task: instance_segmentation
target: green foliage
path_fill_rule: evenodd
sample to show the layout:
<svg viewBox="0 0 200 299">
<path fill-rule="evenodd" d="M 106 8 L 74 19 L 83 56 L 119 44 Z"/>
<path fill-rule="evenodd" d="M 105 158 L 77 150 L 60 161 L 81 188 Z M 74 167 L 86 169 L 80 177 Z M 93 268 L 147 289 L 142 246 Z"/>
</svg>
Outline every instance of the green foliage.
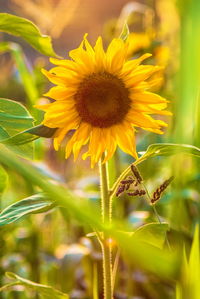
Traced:
<svg viewBox="0 0 200 299">
<path fill-rule="evenodd" d="M 51 128 L 49 128 L 43 125 L 40 125 L 33 127 L 8 138 L 2 142 L 3 144 L 11 146 L 17 146 L 21 145 L 26 144 L 35 140 L 41 137 L 49 138 L 53 136 L 56 130 L 57 129 Z"/>
<path fill-rule="evenodd" d="M 147 151 L 143 152 L 141 152 L 142 156 L 134 162 L 135 166 L 149 159 L 150 158 L 160 156 L 169 156 L 177 154 L 185 154 L 197 157 L 200 157 L 200 149 L 194 146 L 190 145 L 179 144 L 165 143 L 159 143 L 155 144 L 151 144 L 147 149 Z M 112 194 L 116 194 L 115 193 L 117 189 L 116 189 L 121 180 L 122 180 L 131 172 L 131 168 L 129 165 L 122 173 L 113 185 L 111 190 Z"/>
<path fill-rule="evenodd" d="M 132 235 L 132 237 L 144 242 L 152 245 L 161 249 L 162 249 L 165 241 L 167 231 L 169 228 L 168 224 L 166 223 L 149 223 L 147 224 L 142 226 L 137 229 Z"/>
<path fill-rule="evenodd" d="M 180 262 L 180 258 L 176 252 L 168 252 L 156 247 L 154 242 L 153 246 L 149 242 L 144 242 L 144 238 L 139 239 L 134 237 L 130 238 L 130 235 L 117 231 L 113 231 L 112 233 L 117 241 L 124 257 L 128 262 L 128 263 L 146 270 L 154 274 L 164 278 L 170 279 L 177 279 L 179 274 Z"/>
<path fill-rule="evenodd" d="M 51 298 L 60 299 L 66 299 L 70 297 L 68 295 L 57 290 L 50 286 L 45 285 L 36 283 L 34 282 L 21 277 L 13 273 L 9 272 L 7 272 L 6 275 L 8 278 L 14 280 L 14 281 L 4 286 L 0 289 L 0 292 L 12 289 L 13 285 L 14 286 L 20 285 L 23 286 L 27 289 L 33 290 L 34 291 L 38 293 L 41 297 L 41 298 L 48 299 L 53 299 Z"/>
<path fill-rule="evenodd" d="M 158 143 L 156 144 L 152 144 L 148 147 L 146 152 L 141 156 L 137 162 L 137 164 L 149 158 L 159 156 L 168 156 L 176 154 L 181 154 L 179 153 L 187 154 L 198 157 L 200 157 L 200 149 L 194 146 L 190 145 L 181 144 L 163 143 Z"/>
<path fill-rule="evenodd" d="M 8 181 L 8 177 L 7 173 L 4 168 L 0 165 L 0 196 L 2 192 L 3 192 L 7 185 Z"/>
<path fill-rule="evenodd" d="M 200 298 L 199 297 L 200 291 L 199 279 L 200 277 L 200 266 L 199 241 L 199 228 L 200 227 L 196 226 L 194 237 L 191 250 L 190 255 L 188 266 L 188 276 L 189 284 L 191 295 L 190 297 L 196 299 Z"/>
<path fill-rule="evenodd" d="M 29 113 L 24 106 L 17 102 L 6 99 L 0 99 L 0 105 L 1 109 L 0 114 L 0 126 L 2 126 L 8 133 L 13 134 L 21 130 L 28 129 L 26 128 L 32 127 L 33 122 L 33 118 L 32 117 Z"/>
<path fill-rule="evenodd" d="M 199 228 L 197 225 L 196 227 L 190 254 L 189 261 L 187 259 L 186 254 L 184 251 L 182 269 L 182 274 L 181 281 L 177 284 L 176 297 L 178 299 L 185 299 L 190 298 L 195 299 L 199 299 L 200 289 L 199 281 L 200 273 L 200 264 L 199 243 Z"/>
<path fill-rule="evenodd" d="M 49 178 L 42 173 L 35 167 L 29 163 L 21 163 L 21 160 L 13 153 L 8 149 L 7 150 L 2 144 L 0 147 L 0 162 L 5 165 L 12 169 L 25 178 L 34 185 L 39 187 L 46 193 L 48 197 L 54 201 L 56 199 L 58 204 L 66 208 L 70 213 L 72 215 L 78 220 L 82 223 L 86 223 L 90 225 L 101 229 L 100 214 L 92 206 L 88 205 L 87 201 L 81 198 L 81 199 L 72 192 L 67 188 L 63 188 L 62 186 L 57 186 L 53 184 L 49 181 Z M 95 219 L 93 216 L 95 213 Z"/>
<path fill-rule="evenodd" d="M 51 39 L 49 36 L 43 35 L 42 35 L 37 27 L 30 21 L 24 18 L 5 13 L 1 13 L 0 16 L 0 31 L 2 31 L 22 38 L 38 51 L 47 56 L 57 57 L 57 56 L 52 47 Z"/>
<path fill-rule="evenodd" d="M 34 195 L 19 201 L 9 206 L 0 213 L 0 226 L 4 225 L 9 224 L 18 220 L 26 215 L 32 214 L 41 213 L 48 211 L 55 207 L 55 203 L 49 200 L 42 194 L 37 194 L 35 195 Z"/>
<path fill-rule="evenodd" d="M 107 223 L 102 224 L 98 207 L 95 207 L 88 203 L 88 201 L 81 198 L 81 200 L 72 192 L 65 187 L 57 186 L 49 182 L 48 178 L 28 162 L 22 164 L 18 157 L 8 150 L 0 146 L 0 162 L 8 167 L 12 170 L 16 171 L 34 185 L 38 186 L 47 194 L 50 199 L 55 200 L 60 206 L 64 207 L 73 218 L 77 220 L 83 225 L 88 225 L 96 230 L 108 232 L 119 244 L 122 248 L 124 253 L 130 257 L 130 261 L 134 263 L 136 260 L 138 265 L 142 266 L 143 268 L 156 274 L 156 273 L 164 277 L 173 278 L 177 277 L 177 270 L 179 261 L 176 255 L 171 254 L 167 254 L 154 246 L 134 239 L 134 237 L 130 243 L 130 236 L 120 232 L 117 226 L 110 227 Z M 126 231 L 126 226 L 124 226 L 124 231 Z M 121 228 L 122 230 L 123 223 L 121 223 Z"/>
<path fill-rule="evenodd" d="M 10 148 L 16 153 L 24 157 L 28 158 L 32 158 L 33 156 L 33 144 L 31 143 L 25 145 L 21 143 L 22 144 L 14 145 L 13 147 L 13 144 L 9 143 L 9 137 L 14 135 L 21 131 L 25 130 L 33 126 L 33 121 L 34 121 L 32 117 L 24 106 L 17 102 L 6 99 L 0 99 L 0 105 L 1 109 L 0 114 L 0 142 L 5 144 L 6 146 Z"/>
<path fill-rule="evenodd" d="M 10 52 L 15 62 L 25 90 L 29 101 L 30 103 L 34 104 L 35 102 L 39 97 L 39 95 L 36 86 L 35 81 L 32 75 L 28 69 L 26 64 L 24 55 L 20 45 L 17 44 L 12 42 L 4 42 L 0 43 L 0 53 L 9 52 Z"/>
</svg>

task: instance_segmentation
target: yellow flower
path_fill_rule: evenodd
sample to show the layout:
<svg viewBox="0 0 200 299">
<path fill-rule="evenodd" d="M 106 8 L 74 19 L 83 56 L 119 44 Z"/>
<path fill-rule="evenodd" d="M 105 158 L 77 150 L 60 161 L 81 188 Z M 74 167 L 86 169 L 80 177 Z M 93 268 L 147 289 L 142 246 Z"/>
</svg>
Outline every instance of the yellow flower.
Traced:
<svg viewBox="0 0 200 299">
<path fill-rule="evenodd" d="M 169 62 L 170 55 L 170 51 L 169 47 L 161 45 L 159 46 L 157 46 L 154 50 L 154 54 L 156 62 L 158 65 L 166 67 L 166 66 Z"/>
<path fill-rule="evenodd" d="M 70 51 L 69 55 L 73 60 L 62 60 L 51 58 L 50 61 L 57 66 L 53 68 L 49 71 L 43 70 L 43 72 L 49 79 L 53 83 L 57 85 L 49 90 L 45 95 L 55 100 L 54 102 L 46 105 L 38 105 L 37 107 L 45 111 L 43 124 L 48 127 L 57 129 L 54 139 L 54 146 L 57 151 L 63 139 L 70 130 L 75 130 L 73 135 L 66 145 L 66 159 L 73 152 L 75 160 L 84 144 L 88 144 L 88 151 L 83 155 L 83 160 L 90 156 L 92 168 L 96 164 L 105 152 L 105 161 L 112 157 L 116 149 L 117 145 L 125 152 L 131 155 L 137 159 L 135 139 L 135 127 L 140 127 L 146 130 L 160 134 L 162 134 L 161 127 L 167 126 L 165 122 L 153 119 L 149 114 L 171 114 L 167 111 L 163 111 L 166 107 L 167 100 L 149 91 L 151 84 L 145 81 L 161 68 L 150 65 L 139 65 L 142 61 L 152 55 L 146 54 L 137 59 L 127 61 L 127 55 L 128 43 L 118 39 L 113 39 L 106 52 L 104 51 L 101 37 L 98 38 L 94 47 L 91 46 L 85 36 L 83 41 L 77 49 Z"/>
<path fill-rule="evenodd" d="M 133 56 L 135 53 L 141 50 L 149 48 L 151 44 L 152 40 L 152 38 L 150 34 L 146 33 L 130 33 L 127 40 L 128 44 L 128 48 L 127 55 L 129 57 Z"/>
</svg>

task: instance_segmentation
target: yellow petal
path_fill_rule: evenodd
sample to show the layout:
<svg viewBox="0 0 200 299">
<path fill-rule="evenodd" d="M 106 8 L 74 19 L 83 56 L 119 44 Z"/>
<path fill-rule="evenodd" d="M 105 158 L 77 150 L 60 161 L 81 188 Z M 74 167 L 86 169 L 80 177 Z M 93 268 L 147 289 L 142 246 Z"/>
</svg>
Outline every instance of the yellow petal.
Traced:
<svg viewBox="0 0 200 299">
<path fill-rule="evenodd" d="M 149 65 L 147 66 L 142 66 L 142 65 L 138 67 L 137 68 L 131 75 L 132 76 L 127 76 L 126 80 L 125 78 L 125 83 L 127 87 L 128 88 L 129 88 L 139 83 L 148 79 L 153 73 L 157 71 L 158 68 L 154 66 Z"/>
<path fill-rule="evenodd" d="M 106 58 L 105 53 L 103 47 L 102 39 L 100 36 L 97 40 L 96 44 L 94 48 L 95 49 L 95 53 L 96 69 L 98 71 L 102 71 L 104 69 L 105 65 L 105 56 Z"/>
<path fill-rule="evenodd" d="M 148 115 L 146 115 L 143 113 L 135 111 L 129 111 L 131 112 L 127 115 L 126 120 L 136 126 L 141 127 L 152 128 L 159 129 L 159 126 L 153 118 Z"/>
<path fill-rule="evenodd" d="M 54 86 L 56 87 L 53 87 L 46 93 L 43 95 L 51 98 L 52 98 L 56 100 L 63 100 L 74 95 L 77 91 L 75 87 L 73 89 L 71 86 L 71 88 L 59 86 Z"/>
<path fill-rule="evenodd" d="M 122 78 L 127 75 L 134 71 L 139 64 L 144 60 L 152 56 L 152 54 L 147 53 L 145 54 L 140 57 L 136 59 L 131 60 L 124 63 L 123 69 L 121 70 L 120 77 L 122 77 Z"/>
<path fill-rule="evenodd" d="M 164 103 L 168 102 L 162 97 L 156 94 L 149 92 L 135 92 L 137 93 L 132 92 L 130 96 L 130 97 L 133 101 L 133 103 L 136 102 L 147 104 L 154 104 Z"/>
<path fill-rule="evenodd" d="M 94 54 L 95 54 L 93 49 L 89 42 L 88 42 L 87 38 L 87 34 L 85 34 L 84 37 L 84 43 L 86 48 L 86 52 L 92 57 L 94 58 Z"/>
<path fill-rule="evenodd" d="M 108 72 L 115 73 L 120 71 L 123 66 L 126 56 L 126 47 L 124 43 L 121 39 L 117 39 L 117 37 L 115 40 L 114 38 L 108 47 L 106 54 L 106 68 Z"/>
<path fill-rule="evenodd" d="M 71 60 L 67 60 L 63 59 L 63 60 L 55 58 L 50 58 L 50 62 L 53 64 L 58 65 L 64 67 L 69 70 L 76 72 L 77 70 L 77 66 L 75 62 Z"/>
<path fill-rule="evenodd" d="M 128 126 L 118 125 L 120 126 L 116 126 L 116 133 L 117 143 L 122 150 L 137 159 L 138 158 L 136 150 L 136 146 L 134 130 L 130 125 Z"/>
<path fill-rule="evenodd" d="M 66 135 L 69 131 L 70 129 L 71 131 L 73 127 L 74 127 L 72 123 L 69 123 L 68 126 L 67 126 L 63 128 L 58 129 L 56 133 L 56 135 L 54 139 L 54 147 L 56 151 L 58 150 L 61 143 Z"/>
</svg>

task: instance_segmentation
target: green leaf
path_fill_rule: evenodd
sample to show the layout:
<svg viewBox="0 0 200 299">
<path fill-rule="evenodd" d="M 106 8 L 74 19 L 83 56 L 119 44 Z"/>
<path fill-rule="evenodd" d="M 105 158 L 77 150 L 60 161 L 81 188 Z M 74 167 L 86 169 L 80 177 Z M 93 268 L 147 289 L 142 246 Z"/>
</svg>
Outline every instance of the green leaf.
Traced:
<svg viewBox="0 0 200 299">
<path fill-rule="evenodd" d="M 2 31 L 22 38 L 27 42 L 34 48 L 41 53 L 47 56 L 57 57 L 57 56 L 52 47 L 51 37 L 44 35 L 42 35 L 37 27 L 30 21 L 24 18 L 5 13 L 0 13 L 0 31 Z"/>
<path fill-rule="evenodd" d="M 4 168 L 0 165 L 0 194 L 3 192 L 7 185 L 8 181 L 8 177 L 7 173 Z"/>
<path fill-rule="evenodd" d="M 0 126 L 1 126 L 7 131 L 9 135 L 17 134 L 20 130 L 24 130 L 29 128 L 33 126 L 33 122 L 34 120 L 33 118 L 24 106 L 18 102 L 13 101 L 8 99 L 4 99 L 0 98 Z"/>
<path fill-rule="evenodd" d="M 45 212 L 52 209 L 54 206 L 55 208 L 55 202 L 53 202 L 45 198 L 44 195 L 40 194 L 35 194 L 37 195 L 34 195 L 19 201 L 9 206 L 0 213 L 0 226 L 4 225 L 9 224 L 18 220 L 22 217 L 29 214 L 33 214 Z"/>
<path fill-rule="evenodd" d="M 163 224 L 157 223 L 148 223 L 150 224 L 146 224 L 137 229 L 132 235 L 133 238 L 137 238 L 137 241 L 139 238 L 139 240 L 152 245 L 154 246 L 162 249 L 165 241 L 166 235 L 168 228 L 169 228 L 167 223 L 161 223 Z"/>
<path fill-rule="evenodd" d="M 123 255 L 128 264 L 131 264 L 137 267 L 144 269 L 153 273 L 159 277 L 164 277 L 171 280 L 179 278 L 180 260 L 180 255 L 178 255 L 176 251 L 170 252 L 166 250 L 161 249 L 147 242 L 144 242 L 144 239 L 140 239 L 129 235 L 121 231 L 112 232 L 118 244 L 122 251 L 122 255 Z"/>
<path fill-rule="evenodd" d="M 3 127 L 0 127 L 0 141 L 4 139 L 10 138 L 9 137 L 9 135 Z"/>
<path fill-rule="evenodd" d="M 188 279 L 190 294 L 191 295 L 190 298 L 198 299 L 199 298 L 200 290 L 199 280 L 200 276 L 200 262 L 199 243 L 199 229 L 198 224 L 195 229 L 194 237 L 190 254 L 189 262 L 188 267 Z"/>
<path fill-rule="evenodd" d="M 53 136 L 57 129 L 47 127 L 43 125 L 39 125 L 19 133 L 6 139 L 1 142 L 2 143 L 6 145 L 22 145 L 33 141 L 39 138 L 40 137 L 50 138 Z"/>
<path fill-rule="evenodd" d="M 130 33 L 129 28 L 127 22 L 125 22 L 123 26 L 122 31 L 119 37 L 121 39 L 124 41 L 126 41 Z"/>
<path fill-rule="evenodd" d="M 0 99 L 0 142 L 3 143 L 13 151 L 17 154 L 26 158 L 28 158 L 32 159 L 33 157 L 33 144 L 31 143 L 28 144 L 22 143 L 15 144 L 11 142 L 9 142 L 10 137 L 22 131 L 29 129 L 33 126 L 33 122 L 34 120 L 25 107 L 21 104 L 17 102 L 11 100 L 5 99 Z"/>
<path fill-rule="evenodd" d="M 182 299 L 186 298 L 199 299 L 200 289 L 199 281 L 200 273 L 200 264 L 199 243 L 199 229 L 198 224 L 195 229 L 195 231 L 191 249 L 190 253 L 189 262 L 188 262 L 185 250 L 183 252 L 182 268 L 180 281 L 177 283 L 176 294 L 176 299 Z"/>
<path fill-rule="evenodd" d="M 137 160 L 137 164 L 138 164 L 144 160 L 145 160 L 151 157 L 162 156 L 167 156 L 176 154 L 181 153 L 192 155 L 198 157 L 200 157 L 200 149 L 194 146 L 190 145 L 181 144 L 163 143 L 156 143 L 158 144 L 153 144 L 148 147 L 146 152 Z"/>
<path fill-rule="evenodd" d="M 29 289 L 37 292 L 42 298 L 47 299 L 53 299 L 51 298 L 58 299 L 69 299 L 69 296 L 66 294 L 60 291 L 53 288 L 53 287 L 37 283 L 34 282 L 27 279 L 25 279 L 11 272 L 7 272 L 6 275 L 8 278 L 17 280 L 0 288 L 0 291 L 4 291 L 11 288 L 16 285 L 21 285 Z"/>
</svg>

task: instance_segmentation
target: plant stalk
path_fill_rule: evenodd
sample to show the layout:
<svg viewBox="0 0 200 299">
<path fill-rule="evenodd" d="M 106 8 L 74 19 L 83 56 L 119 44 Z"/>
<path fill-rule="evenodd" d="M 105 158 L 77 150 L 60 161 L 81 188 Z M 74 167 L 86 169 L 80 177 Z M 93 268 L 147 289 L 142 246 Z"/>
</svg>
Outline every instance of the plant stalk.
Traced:
<svg viewBox="0 0 200 299">
<path fill-rule="evenodd" d="M 112 299 L 113 297 L 112 280 L 112 253 L 111 244 L 110 240 L 111 240 L 107 234 L 103 233 L 102 239 L 103 237 L 103 239 L 101 243 L 103 259 L 103 275 L 104 295 L 104 299 Z M 107 164 L 102 162 L 104 158 L 103 156 L 100 162 L 100 169 L 101 191 L 101 204 L 102 222 L 105 223 L 111 223 L 112 217 L 112 205 L 111 198 L 109 194 L 109 184 L 108 175 Z"/>
</svg>

